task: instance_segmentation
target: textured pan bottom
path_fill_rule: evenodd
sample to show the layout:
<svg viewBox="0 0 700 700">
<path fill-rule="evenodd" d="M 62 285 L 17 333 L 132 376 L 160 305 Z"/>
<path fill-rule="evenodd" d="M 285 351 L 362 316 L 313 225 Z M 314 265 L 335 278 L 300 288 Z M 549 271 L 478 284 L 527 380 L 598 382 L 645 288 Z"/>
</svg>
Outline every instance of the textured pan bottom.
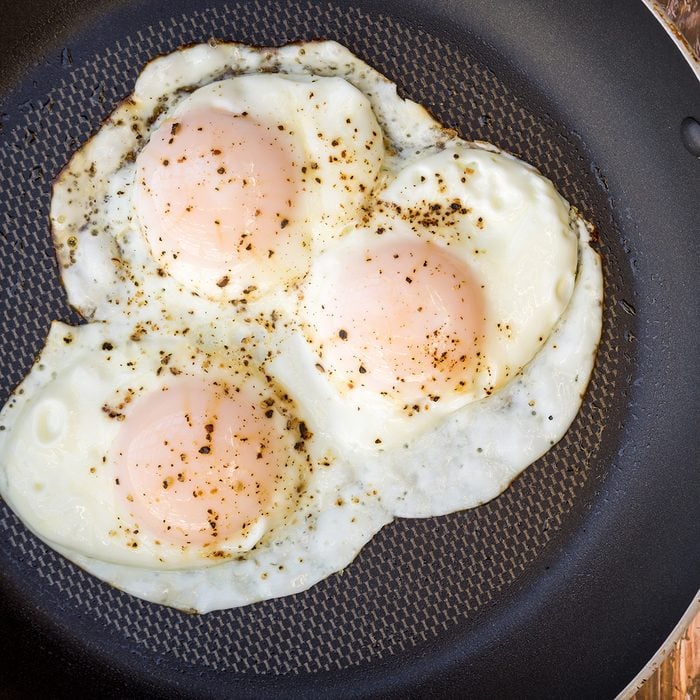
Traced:
<svg viewBox="0 0 700 700">
<path fill-rule="evenodd" d="M 300 595 L 198 617 L 136 600 L 81 572 L 34 538 L 5 506 L 0 503 L 0 535 L 22 571 L 40 580 L 46 596 L 63 609 L 78 609 L 126 645 L 186 664 L 245 673 L 296 674 L 356 666 L 393 655 L 434 639 L 465 622 L 508 595 L 537 565 L 541 557 L 571 532 L 602 475 L 596 456 L 611 427 L 604 420 L 620 392 L 630 358 L 620 350 L 629 342 L 629 308 L 623 303 L 623 252 L 614 247 L 612 215 L 580 141 L 548 115 L 532 111 L 527 95 L 514 91 L 464 48 L 388 18 L 298 1 L 293 12 L 276 13 L 268 3 L 259 0 L 234 11 L 219 7 L 170 18 L 116 41 L 79 68 L 68 65 L 65 77 L 41 101 L 24 104 L 20 121 L 6 136 L 10 146 L 0 156 L 0 317 L 2 402 L 25 374 L 43 343 L 51 318 L 79 321 L 66 305 L 56 271 L 47 224 L 51 179 L 123 95 L 130 93 L 140 68 L 153 56 L 188 42 L 216 37 L 272 46 L 297 39 L 331 38 L 339 41 L 398 84 L 405 95 L 429 108 L 442 123 L 456 128 L 464 138 L 488 140 L 539 167 L 600 231 L 606 279 L 605 318 L 598 363 L 581 412 L 562 442 L 526 471 L 501 497 L 475 510 L 432 519 L 396 522 L 380 532 L 349 568 Z"/>
</svg>

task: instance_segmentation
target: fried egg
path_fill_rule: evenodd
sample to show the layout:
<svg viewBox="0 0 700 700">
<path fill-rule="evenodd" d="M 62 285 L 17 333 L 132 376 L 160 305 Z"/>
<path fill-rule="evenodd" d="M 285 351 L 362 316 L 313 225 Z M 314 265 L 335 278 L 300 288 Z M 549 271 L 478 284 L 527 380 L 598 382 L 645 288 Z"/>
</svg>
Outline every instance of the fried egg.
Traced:
<svg viewBox="0 0 700 700">
<path fill-rule="evenodd" d="M 602 272 L 585 222 L 537 169 L 487 144 L 465 141 L 413 102 L 398 97 L 395 85 L 335 42 L 310 42 L 268 50 L 221 42 L 188 47 L 148 63 L 131 94 L 72 159 L 54 183 L 50 222 L 68 300 L 90 323 L 75 329 L 56 322 L 35 366 L 0 414 L 0 492 L 29 528 L 75 563 L 123 590 L 151 601 L 202 612 L 295 593 L 348 565 L 371 536 L 394 517 L 427 517 L 475 506 L 497 496 L 520 472 L 562 438 L 580 406 L 592 369 L 602 323 Z"/>
<path fill-rule="evenodd" d="M 274 287 L 288 285 L 307 271 L 313 254 L 355 217 L 374 186 L 383 159 L 383 138 L 367 97 L 342 78 L 259 74 L 234 77 L 203 86 L 178 101 L 178 95 L 158 95 L 154 109 L 152 91 L 164 89 L 151 75 L 143 75 L 133 96 L 120 106 L 89 144 L 76 155 L 57 180 L 52 201 L 52 225 L 70 302 L 86 317 L 102 320 L 121 315 L 140 316 L 148 304 L 159 303 L 159 311 L 170 311 L 195 294 L 221 301 L 248 303 Z"/>
<path fill-rule="evenodd" d="M 158 595 L 165 602 L 201 611 L 210 608 L 211 586 L 190 587 L 190 572 L 205 568 L 197 580 L 206 581 L 212 568 L 230 565 L 229 576 L 239 577 L 238 569 L 248 571 L 236 587 L 215 593 L 223 608 L 266 597 L 261 591 L 285 584 L 299 590 L 350 562 L 365 541 L 391 517 L 329 446 L 311 435 L 289 397 L 280 396 L 271 383 L 241 360 L 248 356 L 243 344 L 211 355 L 181 338 L 151 335 L 136 342 L 126 328 L 97 322 L 75 328 L 56 322 L 32 371 L 3 410 L 0 425 L 0 452 L 3 456 L 0 487 L 7 503 L 44 541 L 75 559 L 97 562 L 113 582 L 149 579 L 156 572 L 170 571 L 168 589 Z M 241 563 L 244 556 L 266 565 Z M 167 598 L 173 585 L 178 592 L 175 600 Z"/>
<path fill-rule="evenodd" d="M 272 337 L 277 354 L 271 368 L 284 379 L 291 355 L 306 369 L 295 391 L 302 401 L 308 396 L 317 424 L 329 424 L 329 432 L 355 445 L 392 447 L 472 401 L 494 394 L 521 370 L 542 347 L 572 296 L 577 260 L 577 223 L 567 204 L 550 183 L 531 167 L 509 156 L 464 146 L 456 146 L 423 156 L 404 168 L 377 196 L 368 220 L 316 257 L 300 291 L 294 313 L 302 322 L 287 324 L 305 339 Z M 302 389 L 315 367 L 318 395 Z"/>
<path fill-rule="evenodd" d="M 602 321 L 602 272 L 599 256 L 590 246 L 590 233 L 582 219 L 575 219 L 574 225 L 578 235 L 579 264 L 572 297 L 552 332 L 532 360 L 501 388 L 485 398 L 470 403 L 446 416 L 430 430 L 413 434 L 397 449 L 383 451 L 368 461 L 369 484 L 381 484 L 382 504 L 397 517 L 425 517 L 444 514 L 480 505 L 501 494 L 525 468 L 552 448 L 563 436 L 575 418 L 583 399 L 586 386 L 593 369 Z"/>
</svg>

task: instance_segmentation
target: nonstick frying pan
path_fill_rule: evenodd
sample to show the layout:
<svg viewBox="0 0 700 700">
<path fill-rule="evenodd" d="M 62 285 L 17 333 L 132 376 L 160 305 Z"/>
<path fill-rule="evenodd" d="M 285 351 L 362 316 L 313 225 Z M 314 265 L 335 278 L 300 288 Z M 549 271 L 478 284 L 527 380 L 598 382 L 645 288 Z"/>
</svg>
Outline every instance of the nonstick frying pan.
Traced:
<svg viewBox="0 0 700 700">
<path fill-rule="evenodd" d="M 537 165 L 598 229 L 606 277 L 604 330 L 597 365 L 581 413 L 561 444 L 527 470 L 501 497 L 477 509 L 441 518 L 395 522 L 376 536 L 347 570 L 296 596 L 196 617 L 136 600 L 88 576 L 45 547 L 0 502 L 1 574 L 5 691 L 25 694 L 190 697 L 359 696 L 602 697 L 617 694 L 657 649 L 691 601 L 700 582 L 697 365 L 700 162 L 683 144 L 679 126 L 685 117 L 700 118 L 700 90 L 692 70 L 640 0 L 579 2 L 503 0 L 497 3 L 432 1 L 372 2 L 125 0 L 35 0 L 5 6 L 1 40 L 0 179 L 0 397 L 3 401 L 29 368 L 53 317 L 80 322 L 64 301 L 47 228 L 50 182 L 72 152 L 131 88 L 142 65 L 156 54 L 212 37 L 269 45 L 310 38 L 336 38 L 398 83 L 402 94 L 420 102 L 466 137 L 489 140 Z"/>
</svg>

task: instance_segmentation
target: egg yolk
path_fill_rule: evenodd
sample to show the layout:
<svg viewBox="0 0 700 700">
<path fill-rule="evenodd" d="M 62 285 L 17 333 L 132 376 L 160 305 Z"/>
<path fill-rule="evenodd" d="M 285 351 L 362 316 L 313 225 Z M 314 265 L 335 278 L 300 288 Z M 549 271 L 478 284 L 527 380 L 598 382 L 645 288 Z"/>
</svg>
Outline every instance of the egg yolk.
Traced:
<svg viewBox="0 0 700 700">
<path fill-rule="evenodd" d="M 137 215 L 153 256 L 180 281 L 207 276 L 222 288 L 234 281 L 244 286 L 258 268 L 265 267 L 281 245 L 289 244 L 293 229 L 287 228 L 293 214 L 293 204 L 298 186 L 290 139 L 282 127 L 261 125 L 244 113 L 238 114 L 210 109 L 200 109 L 166 121 L 157 129 L 138 156 L 135 207 Z"/>
<path fill-rule="evenodd" d="M 410 403 L 422 399 L 438 401 L 444 394 L 470 390 L 478 364 L 483 337 L 484 305 L 481 289 L 468 266 L 441 247 L 424 241 L 401 240 L 376 244 L 345 256 L 342 264 L 325 283 L 321 305 L 307 311 L 321 348 L 321 366 L 342 382 L 341 387 L 350 390 L 361 385 L 381 395 L 397 397 Z"/>
<path fill-rule="evenodd" d="M 155 539 L 178 545 L 215 546 L 231 537 L 245 537 L 249 529 L 269 508 L 285 466 L 284 436 L 272 418 L 272 410 L 262 405 L 257 395 L 250 395 L 244 390 L 232 391 L 191 378 L 183 378 L 171 383 L 162 390 L 142 396 L 130 405 L 110 453 L 120 493 L 139 530 L 150 533 Z"/>
</svg>

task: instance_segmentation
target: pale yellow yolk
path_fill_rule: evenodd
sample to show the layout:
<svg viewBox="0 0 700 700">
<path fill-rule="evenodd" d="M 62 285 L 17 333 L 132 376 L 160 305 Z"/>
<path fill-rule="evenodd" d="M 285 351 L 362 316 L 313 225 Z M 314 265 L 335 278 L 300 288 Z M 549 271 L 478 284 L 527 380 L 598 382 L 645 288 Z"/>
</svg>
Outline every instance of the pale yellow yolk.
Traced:
<svg viewBox="0 0 700 700">
<path fill-rule="evenodd" d="M 232 537 L 246 536 L 248 530 L 268 509 L 285 467 L 283 436 L 271 418 L 272 411 L 261 404 L 258 396 L 244 391 L 226 390 L 214 384 L 191 378 L 179 378 L 162 390 L 140 397 L 130 407 L 110 451 L 110 459 L 116 472 L 119 492 L 140 531 L 150 533 L 155 539 L 178 545 L 217 545 Z"/>
<path fill-rule="evenodd" d="M 205 277 L 224 287 L 231 282 L 239 282 L 244 286 L 256 269 L 274 264 L 269 262 L 279 247 L 289 244 L 292 229 L 288 227 L 298 186 L 289 137 L 281 126 L 263 126 L 246 115 L 207 109 L 200 109 L 166 121 L 155 131 L 138 157 L 135 205 L 139 221 L 153 256 L 181 281 Z"/>
<path fill-rule="evenodd" d="M 361 385 L 377 393 L 411 402 L 425 397 L 437 401 L 444 395 L 469 389 L 478 364 L 483 333 L 483 300 L 481 291 L 468 266 L 439 246 L 423 241 L 381 242 L 346 256 L 341 267 L 327 284 L 320 308 L 307 309 L 323 354 L 321 364 L 349 389 Z"/>
</svg>

